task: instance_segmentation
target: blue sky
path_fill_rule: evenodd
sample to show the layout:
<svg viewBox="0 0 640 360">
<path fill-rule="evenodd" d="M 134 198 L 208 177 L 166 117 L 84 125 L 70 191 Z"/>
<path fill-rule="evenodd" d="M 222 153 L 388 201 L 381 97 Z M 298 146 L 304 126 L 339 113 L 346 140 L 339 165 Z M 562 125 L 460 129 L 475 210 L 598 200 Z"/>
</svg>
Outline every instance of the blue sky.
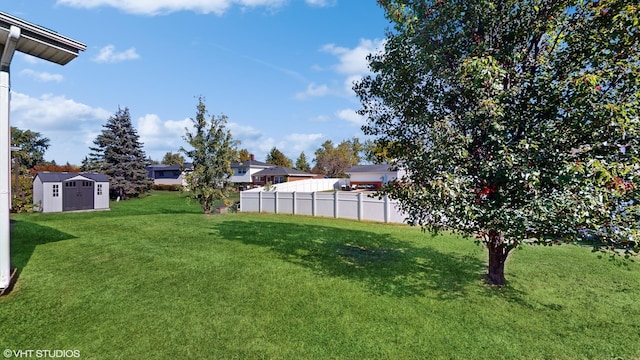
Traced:
<svg viewBox="0 0 640 360">
<path fill-rule="evenodd" d="M 364 120 L 354 112 L 360 108 L 359 101 L 351 89 L 352 82 L 368 73 L 366 55 L 380 48 L 389 23 L 374 0 L 4 0 L 1 11 L 55 31 L 87 45 L 87 49 L 67 65 L 59 66 L 16 52 L 11 67 L 11 126 L 39 132 L 50 140 L 50 147 L 45 154 L 46 160 L 79 165 L 109 117 L 120 107 L 128 107 L 146 154 L 155 160 L 161 160 L 166 152 L 176 152 L 184 144 L 182 137 L 196 113 L 197 97 L 202 95 L 210 115 L 227 115 L 232 136 L 261 161 L 274 146 L 294 161 L 303 150 L 308 160 L 312 160 L 316 149 L 328 138 L 336 143 L 356 136 L 365 139 L 360 129 Z"/>
</svg>

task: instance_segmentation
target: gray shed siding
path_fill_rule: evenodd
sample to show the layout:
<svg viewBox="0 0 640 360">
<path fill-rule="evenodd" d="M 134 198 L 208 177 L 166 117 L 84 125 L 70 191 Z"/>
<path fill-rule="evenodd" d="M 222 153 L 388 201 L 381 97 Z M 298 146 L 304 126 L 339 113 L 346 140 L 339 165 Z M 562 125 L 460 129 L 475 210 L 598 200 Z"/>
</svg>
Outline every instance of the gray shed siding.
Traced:
<svg viewBox="0 0 640 360">
<path fill-rule="evenodd" d="M 90 181 L 94 183 L 92 194 L 93 196 L 93 210 L 105 210 L 109 209 L 109 185 L 108 178 L 104 175 L 100 174 L 82 173 L 58 173 L 43 172 L 36 174 L 33 183 L 33 201 L 36 206 L 36 210 L 46 213 L 64 211 L 65 182 L 72 181 Z"/>
</svg>

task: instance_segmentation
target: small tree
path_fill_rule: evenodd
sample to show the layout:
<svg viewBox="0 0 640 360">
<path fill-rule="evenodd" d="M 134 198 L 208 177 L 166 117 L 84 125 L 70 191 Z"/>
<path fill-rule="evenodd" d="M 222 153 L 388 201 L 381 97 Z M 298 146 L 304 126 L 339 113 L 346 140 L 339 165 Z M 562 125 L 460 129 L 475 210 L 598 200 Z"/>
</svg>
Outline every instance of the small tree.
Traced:
<svg viewBox="0 0 640 360">
<path fill-rule="evenodd" d="M 94 171 L 101 172 L 108 176 L 110 181 L 110 192 L 112 197 L 118 197 L 125 199 L 132 197 L 137 197 L 149 191 L 154 182 L 148 177 L 146 169 L 146 156 L 139 141 L 139 137 L 131 122 L 128 108 L 118 108 L 115 114 L 107 120 L 100 135 L 94 141 L 95 147 L 90 148 L 92 152 L 89 157 L 84 159 L 81 167 L 83 171 Z"/>
<path fill-rule="evenodd" d="M 280 166 L 288 168 L 292 168 L 293 164 L 292 160 L 287 157 L 279 150 L 275 147 L 273 147 L 267 156 L 265 162 L 269 164 Z"/>
<path fill-rule="evenodd" d="M 207 122 L 208 113 L 202 97 L 198 101 L 196 118 L 192 119 L 193 125 L 193 133 L 187 127 L 184 139 L 192 148 L 192 150 L 180 149 L 188 158 L 192 159 L 193 169 L 186 177 L 188 188 L 194 198 L 198 200 L 206 214 L 210 214 L 216 201 L 221 201 L 226 205 L 230 205 L 229 195 L 231 188 L 231 180 L 232 173 L 231 164 L 235 159 L 237 152 L 235 148 L 236 143 L 232 138 L 230 131 L 226 129 L 227 118 L 224 114 L 219 117 L 212 116 Z"/>
<path fill-rule="evenodd" d="M 389 146 L 388 155 L 407 170 L 407 176 L 386 186 L 383 191 L 399 201 L 410 223 L 432 230 L 452 229 L 478 239 L 488 248 L 488 280 L 494 284 L 505 284 L 504 266 L 509 253 L 529 238 L 545 244 L 578 239 L 580 231 L 597 234 L 602 243 L 612 249 L 631 246 L 638 238 L 638 182 L 640 178 L 639 138 L 640 56 L 640 8 L 636 0 L 564 1 L 502 1 L 378 0 L 395 26 L 389 33 L 383 52 L 370 56 L 370 66 L 375 75 L 364 78 L 355 88 L 364 106 L 360 113 L 369 119 L 362 131 Z"/>
<path fill-rule="evenodd" d="M 306 172 L 310 172 L 311 170 L 310 165 L 307 160 L 304 152 L 301 152 L 295 163 L 295 169 Z"/>
</svg>

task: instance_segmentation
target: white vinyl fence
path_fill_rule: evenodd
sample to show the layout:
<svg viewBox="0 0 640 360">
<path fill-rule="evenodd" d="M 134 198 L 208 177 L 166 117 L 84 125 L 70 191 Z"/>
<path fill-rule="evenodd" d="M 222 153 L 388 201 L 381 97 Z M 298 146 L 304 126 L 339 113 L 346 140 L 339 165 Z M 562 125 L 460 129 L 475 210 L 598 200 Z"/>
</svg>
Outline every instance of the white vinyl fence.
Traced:
<svg viewBox="0 0 640 360">
<path fill-rule="evenodd" d="M 365 221 L 392 223 L 404 223 L 405 216 L 397 208 L 396 202 L 391 200 L 386 196 L 381 199 L 370 197 L 365 193 L 359 192 L 343 192 L 339 191 L 331 192 L 254 192 L 242 191 L 240 195 L 240 212 L 254 212 L 284 214 L 305 215 L 311 216 L 341 218 Z"/>
</svg>

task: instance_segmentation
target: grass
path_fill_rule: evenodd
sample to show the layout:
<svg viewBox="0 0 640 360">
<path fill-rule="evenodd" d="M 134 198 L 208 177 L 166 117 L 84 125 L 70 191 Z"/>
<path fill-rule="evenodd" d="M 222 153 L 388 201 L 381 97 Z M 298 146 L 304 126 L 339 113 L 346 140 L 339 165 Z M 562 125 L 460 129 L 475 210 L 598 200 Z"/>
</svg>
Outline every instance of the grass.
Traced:
<svg viewBox="0 0 640 360">
<path fill-rule="evenodd" d="M 640 358 L 640 264 L 600 258 L 586 248 L 574 246 L 526 247 L 513 253 L 506 267 L 510 286 L 500 289 L 483 284 L 486 252 L 471 241 L 447 235 L 433 238 L 416 228 L 332 219 L 244 213 L 204 216 L 197 205 L 176 193 L 156 192 L 147 197 L 113 204 L 110 212 L 13 215 L 12 262 L 19 270 L 19 281 L 11 294 L 0 299 L 0 349 L 79 349 L 82 359 L 365 359 L 585 359 Z"/>
</svg>

